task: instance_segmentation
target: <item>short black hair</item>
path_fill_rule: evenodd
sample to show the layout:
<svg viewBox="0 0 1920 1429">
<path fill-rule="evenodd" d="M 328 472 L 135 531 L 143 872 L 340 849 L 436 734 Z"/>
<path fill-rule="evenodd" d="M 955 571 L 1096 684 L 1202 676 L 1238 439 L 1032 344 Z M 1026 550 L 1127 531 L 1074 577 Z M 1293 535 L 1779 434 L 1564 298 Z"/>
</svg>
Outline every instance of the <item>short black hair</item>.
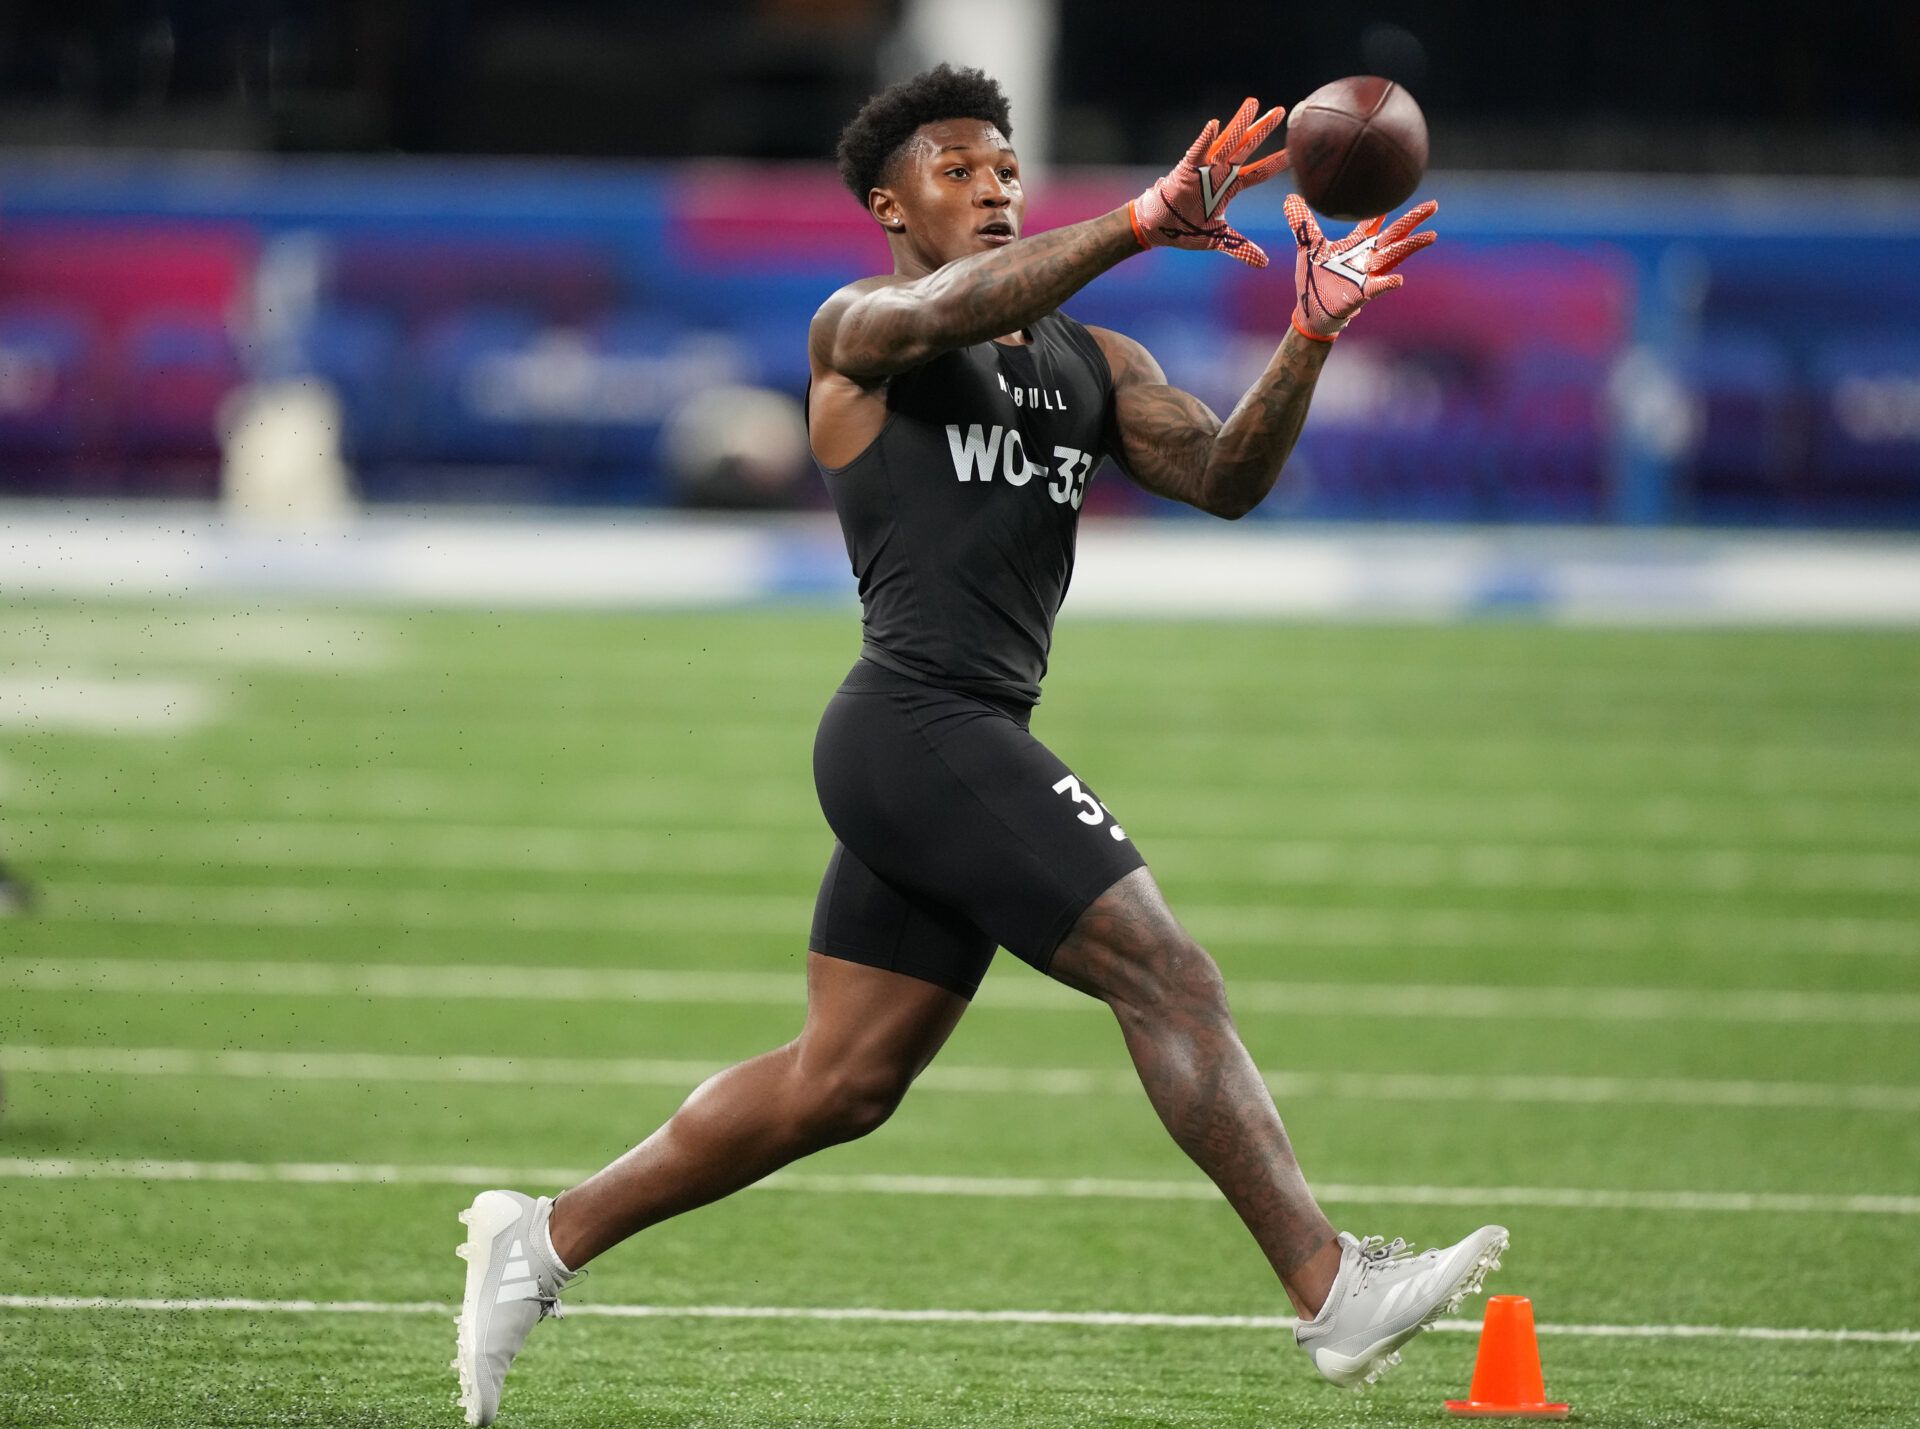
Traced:
<svg viewBox="0 0 1920 1429">
<path fill-rule="evenodd" d="M 951 119 L 978 119 L 995 125 L 1003 135 L 1011 136 L 1010 105 L 998 82 L 977 68 L 955 69 L 945 63 L 881 91 L 866 102 L 840 135 L 835 154 L 840 176 L 864 208 L 871 190 L 880 185 L 889 166 L 904 143 L 924 124 Z"/>
</svg>

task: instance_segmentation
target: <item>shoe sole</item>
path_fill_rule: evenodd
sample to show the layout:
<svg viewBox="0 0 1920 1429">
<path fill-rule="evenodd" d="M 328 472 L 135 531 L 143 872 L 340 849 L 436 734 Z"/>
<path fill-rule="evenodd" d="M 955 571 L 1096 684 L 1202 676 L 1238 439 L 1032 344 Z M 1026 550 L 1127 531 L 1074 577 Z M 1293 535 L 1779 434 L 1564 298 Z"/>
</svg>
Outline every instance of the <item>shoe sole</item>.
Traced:
<svg viewBox="0 0 1920 1429">
<path fill-rule="evenodd" d="M 1480 1291 L 1488 1274 L 1500 1267 L 1501 1259 L 1509 1244 L 1509 1236 L 1502 1234 L 1488 1244 L 1467 1268 L 1446 1298 L 1438 1302 L 1418 1323 L 1374 1345 L 1361 1355 L 1349 1357 L 1327 1352 L 1315 1352 L 1314 1363 L 1321 1373 L 1338 1385 L 1359 1393 L 1376 1383 L 1387 1371 L 1401 1362 L 1400 1349 L 1420 1333 L 1448 1315 L 1457 1313 L 1467 1298 Z"/>
<path fill-rule="evenodd" d="M 494 1190 L 479 1194 L 470 1207 L 458 1214 L 458 1220 L 469 1229 L 466 1238 L 454 1253 L 467 1264 L 462 1306 L 456 1321 L 456 1354 L 450 1366 L 457 1374 L 459 1385 L 458 1401 L 470 1426 L 490 1424 L 494 1415 L 482 1416 L 478 1371 L 479 1322 L 483 1312 L 482 1295 L 498 1236 L 521 1218 L 521 1207 L 510 1197 Z"/>
</svg>

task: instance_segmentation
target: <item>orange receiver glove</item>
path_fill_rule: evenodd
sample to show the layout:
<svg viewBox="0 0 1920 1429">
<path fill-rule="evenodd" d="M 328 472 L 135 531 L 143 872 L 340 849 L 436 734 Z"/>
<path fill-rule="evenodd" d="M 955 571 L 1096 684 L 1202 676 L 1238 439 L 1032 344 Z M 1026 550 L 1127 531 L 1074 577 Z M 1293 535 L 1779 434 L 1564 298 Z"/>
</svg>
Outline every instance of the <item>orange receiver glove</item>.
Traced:
<svg viewBox="0 0 1920 1429">
<path fill-rule="evenodd" d="M 1298 194 L 1288 194 L 1283 208 L 1297 242 L 1296 275 L 1297 303 L 1291 323 L 1305 338 L 1332 342 L 1362 305 L 1380 293 L 1402 286 L 1404 277 L 1391 271 L 1413 253 L 1437 240 L 1435 231 L 1411 232 L 1437 211 L 1437 202 L 1427 200 L 1381 231 L 1384 216 L 1361 223 L 1345 238 L 1333 242 L 1324 237 L 1310 208 Z"/>
<path fill-rule="evenodd" d="M 1220 250 L 1253 267 L 1265 268 L 1269 260 L 1264 251 L 1224 221 L 1225 206 L 1236 193 L 1265 181 L 1289 164 L 1285 149 L 1250 164 L 1247 159 L 1284 119 L 1285 110 L 1277 106 L 1256 119 L 1257 100 L 1246 99 L 1223 133 L 1217 119 L 1209 122 L 1179 164 L 1170 173 L 1128 204 L 1134 235 L 1143 247 L 1168 246 L 1202 250 Z"/>
</svg>

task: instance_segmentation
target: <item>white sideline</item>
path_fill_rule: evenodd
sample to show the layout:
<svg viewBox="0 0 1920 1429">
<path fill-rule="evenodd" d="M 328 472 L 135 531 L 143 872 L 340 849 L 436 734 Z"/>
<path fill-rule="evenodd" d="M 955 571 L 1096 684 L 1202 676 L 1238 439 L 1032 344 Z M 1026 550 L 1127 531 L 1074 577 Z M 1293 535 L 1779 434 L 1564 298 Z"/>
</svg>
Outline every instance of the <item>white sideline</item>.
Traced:
<svg viewBox="0 0 1920 1429">
<path fill-rule="evenodd" d="M 1477 1208 L 1506 1207 L 1718 1213 L 1920 1215 L 1920 1195 L 1625 1190 L 1557 1187 L 1383 1186 L 1324 1182 L 1313 1187 L 1323 1201 L 1375 1205 L 1408 1205 Z M 369 1163 L 221 1162 L 50 1157 L 46 1158 L 0 1158 L 0 1179 L 493 1186 L 574 1184 L 592 1173 L 584 1168 L 410 1165 Z M 822 1194 L 926 1195 L 994 1199 L 1091 1199 L 1216 1202 L 1222 1197 L 1206 1180 L 823 1174 L 780 1172 L 748 1189 Z"/>
<path fill-rule="evenodd" d="M 607 1085 L 691 1088 L 722 1068 L 724 1063 L 657 1059 L 512 1057 L 483 1055 L 50 1046 L 0 1044 L 0 1071 L 50 1075 L 169 1076 L 297 1081 L 428 1082 L 580 1086 Z M 1284 1071 L 1269 1071 L 1264 1078 L 1276 1097 L 1361 1100 L 1578 1105 L 1619 1105 L 1920 1112 L 1920 1086 L 1664 1078 Z M 915 1081 L 917 1091 L 1066 1096 L 1108 1094 L 1140 1096 L 1138 1077 L 1131 1070 L 943 1065 L 936 1062 Z"/>
<path fill-rule="evenodd" d="M 712 1306 L 579 1303 L 567 1305 L 566 1316 L 669 1319 L 785 1320 L 911 1324 L 973 1324 L 1137 1328 L 1291 1330 L 1298 1322 L 1292 1317 L 1153 1313 L 772 1306 Z M 393 1302 L 186 1298 L 173 1299 L 0 1294 L 0 1310 L 95 1310 L 185 1313 L 453 1315 L 458 1305 L 429 1301 Z M 1544 1321 L 1536 1325 L 1537 1334 L 1576 1338 L 1726 1339 L 1825 1343 L 1920 1344 L 1920 1330 L 1871 1330 L 1757 1326 L 1565 1324 Z M 1478 1320 L 1442 1320 L 1431 1328 L 1445 1333 L 1478 1333 Z"/>
<path fill-rule="evenodd" d="M 158 828 L 153 820 L 55 815 L 0 820 L 0 837 L 10 845 L 92 862 L 205 863 L 231 867 L 381 869 L 491 869 L 556 872 L 720 871 L 776 873 L 813 858 L 812 841 L 718 828 L 645 829 L 426 822 L 411 825 L 254 819 L 177 822 Z M 1920 886 L 1920 855 L 1871 849 L 1697 846 L 1642 848 L 1589 843 L 1352 839 L 1245 838 L 1162 835 L 1151 840 L 1156 863 L 1168 877 L 1205 870 L 1212 881 L 1224 874 L 1263 884 L 1315 886 L 1334 883 L 1393 888 L 1471 887 L 1508 889 L 1655 888 L 1724 893 L 1760 888 L 1839 892 L 1905 891 Z"/>
<path fill-rule="evenodd" d="M 186 959 L 17 959 L 0 963 L 0 986 L 29 991 L 78 991 L 418 999 L 490 999 L 728 1005 L 800 1006 L 804 994 L 797 957 L 792 972 L 560 968 L 483 964 L 336 964 Z M 1228 988 L 1234 1012 L 1321 1016 L 1608 1021 L 1686 1021 L 1771 1024 L 1896 1025 L 1920 1023 L 1920 994 L 1774 990 L 1727 991 L 1621 987 L 1335 983 L 1232 979 Z M 982 984 L 980 1005 L 1027 1010 L 1090 1010 L 1098 1004 L 1040 976 L 1000 976 Z"/>
<path fill-rule="evenodd" d="M 65 882 L 39 916 L 64 922 L 114 922 L 261 927 L 357 926 L 646 934 L 668 932 L 764 934 L 792 938 L 812 917 L 811 895 L 567 892 L 448 892 L 426 888 L 144 884 Z M 1445 907 L 1294 908 L 1182 901 L 1178 913 L 1205 943 L 1280 947 L 1435 946 L 1480 950 L 1491 944 L 1608 953 L 1625 943 L 1681 950 L 1920 956 L 1920 919 L 1897 916 L 1698 914 L 1532 913 Z"/>
</svg>

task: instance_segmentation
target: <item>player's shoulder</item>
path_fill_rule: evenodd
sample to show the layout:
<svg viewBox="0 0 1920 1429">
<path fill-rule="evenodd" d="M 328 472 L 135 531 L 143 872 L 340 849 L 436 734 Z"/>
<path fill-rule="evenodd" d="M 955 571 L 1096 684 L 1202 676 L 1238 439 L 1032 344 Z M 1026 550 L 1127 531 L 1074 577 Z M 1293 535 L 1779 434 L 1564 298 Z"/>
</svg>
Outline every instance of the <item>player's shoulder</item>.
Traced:
<svg viewBox="0 0 1920 1429">
<path fill-rule="evenodd" d="M 902 275 L 889 273 L 869 276 L 849 282 L 829 295 L 816 311 L 811 326 L 817 332 L 824 324 L 830 327 L 837 323 L 841 316 L 858 301 L 872 293 L 911 281 Z"/>
<path fill-rule="evenodd" d="M 1164 384 L 1167 378 L 1157 361 L 1143 344 L 1128 336 L 1111 329 L 1089 325 L 1080 325 L 1105 357 L 1115 388 L 1141 383 Z"/>
<path fill-rule="evenodd" d="M 831 363 L 826 359 L 832 350 L 835 336 L 843 319 L 851 308 L 863 298 L 873 293 L 910 281 L 901 275 L 889 273 L 870 276 L 855 280 L 834 291 L 817 309 L 809 324 L 809 350 L 816 366 L 831 371 Z"/>
</svg>

